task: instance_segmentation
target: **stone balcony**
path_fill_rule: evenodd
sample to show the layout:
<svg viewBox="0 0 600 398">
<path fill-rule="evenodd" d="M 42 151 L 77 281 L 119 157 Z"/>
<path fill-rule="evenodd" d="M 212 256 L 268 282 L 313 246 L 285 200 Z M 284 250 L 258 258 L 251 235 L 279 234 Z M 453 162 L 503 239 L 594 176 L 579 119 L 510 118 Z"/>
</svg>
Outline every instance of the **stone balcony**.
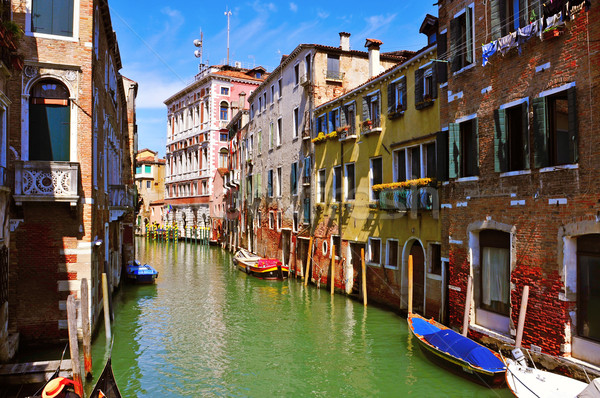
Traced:
<svg viewBox="0 0 600 398">
<path fill-rule="evenodd" d="M 79 167 L 79 163 L 75 162 L 47 161 L 15 161 L 15 184 L 14 197 L 16 205 L 22 205 L 23 202 L 64 202 L 68 203 L 72 206 L 76 206 L 79 200 L 78 189 Z"/>
</svg>

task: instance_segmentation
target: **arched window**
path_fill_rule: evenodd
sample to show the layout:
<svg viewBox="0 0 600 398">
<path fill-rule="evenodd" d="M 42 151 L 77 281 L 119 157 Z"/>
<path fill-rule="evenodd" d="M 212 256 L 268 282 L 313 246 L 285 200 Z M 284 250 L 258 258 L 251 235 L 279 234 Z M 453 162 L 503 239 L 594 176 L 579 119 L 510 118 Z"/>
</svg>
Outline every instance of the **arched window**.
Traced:
<svg viewBox="0 0 600 398">
<path fill-rule="evenodd" d="M 63 84 L 56 80 L 43 80 L 33 86 L 30 93 L 29 126 L 29 159 L 47 161 L 70 161 L 70 117 L 69 94 L 68 90 Z"/>
<path fill-rule="evenodd" d="M 227 168 L 228 166 L 228 150 L 225 148 L 221 148 L 219 152 L 219 168 Z"/>
<path fill-rule="evenodd" d="M 220 105 L 220 120 L 224 120 L 224 121 L 228 120 L 228 115 L 229 105 L 226 103 L 228 102 L 222 101 Z"/>
</svg>

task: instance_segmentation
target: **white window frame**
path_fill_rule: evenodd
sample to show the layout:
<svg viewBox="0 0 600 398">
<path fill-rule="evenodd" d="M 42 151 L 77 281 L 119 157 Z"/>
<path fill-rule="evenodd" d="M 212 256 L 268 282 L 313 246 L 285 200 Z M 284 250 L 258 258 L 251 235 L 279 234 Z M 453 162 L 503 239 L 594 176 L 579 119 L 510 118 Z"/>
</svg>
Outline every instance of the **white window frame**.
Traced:
<svg viewBox="0 0 600 398">
<path fill-rule="evenodd" d="M 344 164 L 344 170 L 345 172 L 343 178 L 344 183 L 343 192 L 343 197 L 345 201 L 347 201 L 352 202 L 356 200 L 356 169 L 355 162 L 349 162 Z M 354 193 L 354 197 L 353 199 L 349 199 L 349 191 L 348 166 L 352 166 L 354 169 L 354 174 L 353 172 L 354 177 L 353 179 Z"/>
<path fill-rule="evenodd" d="M 390 269 L 396 269 L 396 271 L 399 267 L 400 253 L 401 249 L 400 245 L 399 240 L 395 239 L 387 239 L 386 242 L 385 264 L 385 268 Z M 389 244 L 391 242 L 396 242 L 397 248 L 396 252 L 397 256 L 396 261 L 396 265 L 394 266 L 390 265 L 389 262 L 390 264 L 389 253 L 390 255 Z"/>
<path fill-rule="evenodd" d="M 383 160 L 381 156 L 377 156 L 369 159 L 369 166 L 370 164 L 369 171 L 369 188 L 370 192 L 369 196 L 371 201 L 376 201 L 378 200 L 377 196 L 373 190 L 373 177 L 374 179 L 373 170 L 373 160 L 377 159 L 381 159 L 382 161 L 382 174 L 383 172 Z"/>
<path fill-rule="evenodd" d="M 281 211 L 277 211 L 276 214 L 276 221 L 277 231 L 281 231 L 282 229 L 282 224 L 283 222 L 282 217 L 282 213 Z"/>
<path fill-rule="evenodd" d="M 299 137 L 299 126 L 300 120 L 299 107 L 295 107 L 293 110 L 293 124 L 294 122 L 293 129 L 293 139 L 295 139 Z"/>
<path fill-rule="evenodd" d="M 472 48 L 473 60 L 471 64 L 465 66 L 453 73 L 453 77 L 454 76 L 460 73 L 473 67 L 477 64 L 476 52 L 475 37 L 475 11 L 474 2 L 469 4 L 454 15 L 455 16 L 451 19 L 455 19 L 465 13 L 467 8 L 471 8 L 472 12 L 472 19 L 471 23 L 472 23 L 471 29 L 472 35 L 471 39 L 472 41 Z M 448 51 L 450 48 L 448 46 Z"/>
<path fill-rule="evenodd" d="M 269 229 L 275 229 L 275 216 L 274 211 L 270 211 L 269 214 Z"/>
<path fill-rule="evenodd" d="M 278 101 L 281 100 L 282 96 L 283 84 L 282 78 L 278 79 Z"/>
<path fill-rule="evenodd" d="M 369 237 L 367 243 L 367 254 L 368 252 L 367 259 L 367 263 L 368 265 L 381 267 L 382 249 L 382 245 L 381 238 Z M 379 263 L 374 262 L 372 261 L 372 257 L 373 253 L 371 252 L 372 242 L 374 242 L 375 241 L 379 241 Z"/>
<path fill-rule="evenodd" d="M 341 165 L 337 165 L 333 167 L 333 175 L 332 196 L 332 200 L 330 200 L 334 203 L 340 203 L 336 198 L 337 194 L 338 194 L 336 186 L 337 185 L 336 170 L 340 170 L 341 182 L 340 186 L 341 184 L 339 195 L 342 202 L 344 198 L 343 193 L 344 195 L 343 178 L 343 170 Z"/>
<path fill-rule="evenodd" d="M 326 168 L 322 168 L 317 171 L 317 203 L 325 203 L 327 199 L 326 196 L 326 189 L 322 192 L 321 191 L 321 178 L 324 178 L 324 182 L 323 187 L 326 188 L 327 183 L 326 184 L 327 176 Z M 321 172 L 323 173 L 323 177 L 321 176 Z M 320 199 L 322 198 L 323 200 Z"/>
<path fill-rule="evenodd" d="M 277 167 L 275 175 L 276 183 L 276 197 L 281 198 L 282 196 L 282 167 L 280 166 L 281 167 Z"/>
<path fill-rule="evenodd" d="M 283 120 L 281 117 L 277 119 L 277 123 L 276 142 L 276 147 L 280 147 L 282 145 L 283 137 Z"/>
</svg>

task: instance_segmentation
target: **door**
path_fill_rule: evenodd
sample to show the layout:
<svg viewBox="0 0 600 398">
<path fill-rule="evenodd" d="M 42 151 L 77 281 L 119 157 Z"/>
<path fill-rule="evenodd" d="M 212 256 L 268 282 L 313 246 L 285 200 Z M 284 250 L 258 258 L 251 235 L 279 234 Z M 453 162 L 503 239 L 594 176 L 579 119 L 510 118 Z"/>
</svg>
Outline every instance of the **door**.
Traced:
<svg viewBox="0 0 600 398">
<path fill-rule="evenodd" d="M 410 254 L 413 258 L 413 312 L 423 314 L 424 310 L 425 286 L 425 260 L 423 248 L 419 242 L 415 241 L 411 249 Z"/>
<path fill-rule="evenodd" d="M 358 294 L 358 296 L 362 298 L 362 267 L 361 248 L 363 253 L 366 251 L 366 245 L 362 243 L 357 243 L 353 242 L 349 244 L 350 248 L 350 253 L 352 268 L 353 277 L 352 278 L 353 282 L 351 294 Z"/>
<path fill-rule="evenodd" d="M 290 262 L 291 240 L 291 231 L 287 230 L 283 230 L 282 233 L 282 263 L 286 266 L 290 266 Z"/>
</svg>

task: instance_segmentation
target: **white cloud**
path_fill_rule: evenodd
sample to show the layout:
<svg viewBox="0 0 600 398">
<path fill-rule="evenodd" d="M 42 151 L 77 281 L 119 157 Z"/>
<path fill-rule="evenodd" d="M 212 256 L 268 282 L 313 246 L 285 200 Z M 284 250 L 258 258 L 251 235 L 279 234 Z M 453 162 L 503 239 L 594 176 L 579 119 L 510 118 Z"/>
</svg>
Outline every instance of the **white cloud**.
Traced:
<svg viewBox="0 0 600 398">
<path fill-rule="evenodd" d="M 321 10 L 318 10 L 317 12 L 317 16 L 322 19 L 325 19 L 329 17 L 329 13 L 325 11 Z"/>
<path fill-rule="evenodd" d="M 295 13 L 296 12 L 298 11 L 298 5 L 296 3 L 292 2 L 289 5 L 291 11 Z"/>
<path fill-rule="evenodd" d="M 375 15 L 365 18 L 366 25 L 362 31 L 356 35 L 360 38 L 373 38 L 378 39 L 374 36 L 382 35 L 386 31 L 389 26 L 396 18 L 397 14 L 388 14 L 386 15 Z"/>
</svg>

